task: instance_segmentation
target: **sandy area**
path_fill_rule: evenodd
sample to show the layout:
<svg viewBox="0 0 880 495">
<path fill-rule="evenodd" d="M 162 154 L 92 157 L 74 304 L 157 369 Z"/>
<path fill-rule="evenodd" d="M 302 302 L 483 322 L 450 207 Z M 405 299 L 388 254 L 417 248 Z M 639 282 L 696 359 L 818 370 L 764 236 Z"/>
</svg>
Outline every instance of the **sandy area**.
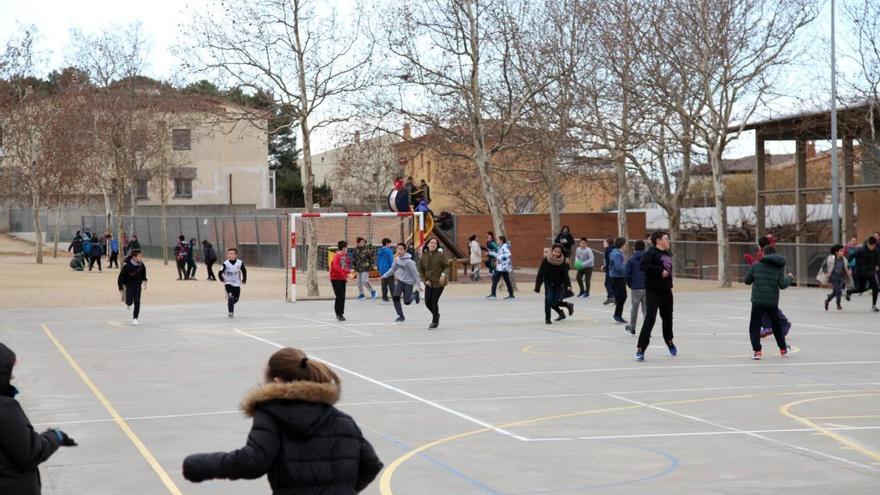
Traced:
<svg viewBox="0 0 880 495">
<path fill-rule="evenodd" d="M 69 268 L 70 255 L 65 251 L 67 244 L 59 246 L 59 258 L 51 258 L 51 244 L 41 266 L 34 262 L 33 244 L 0 234 L 0 269 L 4 275 L 3 297 L 0 297 L 0 308 L 69 307 L 119 305 L 120 301 L 116 286 L 116 269 L 111 269 L 77 272 Z M 170 304 L 220 302 L 225 298 L 221 282 L 206 281 L 204 265 L 198 265 L 197 281 L 178 281 L 173 259 L 166 266 L 159 260 L 147 259 L 148 287 L 143 297 L 145 304 Z M 282 301 L 285 296 L 285 270 L 269 268 L 248 268 L 248 283 L 243 290 L 242 299 Z M 454 296 L 483 296 L 488 294 L 488 281 L 485 277 L 480 283 L 467 281 L 450 284 L 445 293 Z M 714 282 L 678 279 L 676 283 L 676 292 L 707 291 L 720 290 Z M 533 285 L 534 269 L 517 273 L 519 289 L 531 292 Z M 319 275 L 321 298 L 328 298 L 333 294 L 324 273 Z M 602 273 L 595 273 L 593 280 L 593 292 L 601 296 Z M 304 274 L 300 274 L 298 297 L 305 300 Z M 353 298 L 356 294 L 355 284 L 350 282 L 348 292 Z M 502 287 L 499 294 L 507 294 Z M 381 286 L 375 283 L 377 289 Z"/>
</svg>

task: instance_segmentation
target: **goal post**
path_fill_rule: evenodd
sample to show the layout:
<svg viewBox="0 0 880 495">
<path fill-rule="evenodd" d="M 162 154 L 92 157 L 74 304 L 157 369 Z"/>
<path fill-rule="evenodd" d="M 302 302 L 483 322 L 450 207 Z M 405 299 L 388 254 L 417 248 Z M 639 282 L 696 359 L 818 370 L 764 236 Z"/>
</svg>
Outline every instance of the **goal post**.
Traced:
<svg viewBox="0 0 880 495">
<path fill-rule="evenodd" d="M 325 229 L 314 229 L 316 237 L 318 266 L 313 269 L 325 268 L 324 260 L 335 248 L 338 240 L 347 240 L 352 247 L 357 237 L 362 237 L 372 244 L 378 245 L 383 237 L 387 237 L 396 242 L 412 242 L 416 248 L 420 248 L 425 240 L 425 215 L 421 212 L 387 212 L 346 212 L 324 213 L 290 213 L 289 218 L 290 243 L 288 260 L 289 276 L 287 302 L 296 302 L 297 298 L 296 292 L 298 273 L 298 267 L 306 270 L 310 267 L 303 267 L 303 263 L 297 261 L 298 247 L 308 247 L 302 222 L 317 222 L 316 225 L 327 224 Z M 329 261 L 325 265 L 329 270 Z M 323 249 L 325 257 L 321 257 Z"/>
</svg>

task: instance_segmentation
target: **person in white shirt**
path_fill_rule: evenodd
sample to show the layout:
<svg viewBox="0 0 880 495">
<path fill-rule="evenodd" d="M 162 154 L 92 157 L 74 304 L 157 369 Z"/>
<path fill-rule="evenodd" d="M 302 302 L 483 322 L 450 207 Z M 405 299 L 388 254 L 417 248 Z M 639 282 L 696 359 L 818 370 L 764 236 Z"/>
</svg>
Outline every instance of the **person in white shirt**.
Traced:
<svg viewBox="0 0 880 495">
<path fill-rule="evenodd" d="M 224 283 L 227 298 L 228 314 L 229 319 L 234 317 L 234 307 L 240 298 L 241 290 L 241 286 L 246 284 L 247 276 L 247 271 L 242 261 L 237 258 L 238 252 L 236 248 L 231 248 L 227 250 L 227 258 L 222 265 L 221 269 L 218 274 L 220 281 Z"/>
</svg>

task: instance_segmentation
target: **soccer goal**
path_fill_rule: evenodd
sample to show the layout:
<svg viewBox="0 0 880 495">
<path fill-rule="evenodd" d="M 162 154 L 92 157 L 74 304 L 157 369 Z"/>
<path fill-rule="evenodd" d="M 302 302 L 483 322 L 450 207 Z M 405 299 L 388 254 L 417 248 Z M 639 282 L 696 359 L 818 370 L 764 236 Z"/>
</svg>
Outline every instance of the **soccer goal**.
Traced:
<svg viewBox="0 0 880 495">
<path fill-rule="evenodd" d="M 388 238 L 395 244 L 402 242 L 419 250 L 425 240 L 425 218 L 422 212 L 347 212 L 343 213 L 290 213 L 289 223 L 290 233 L 290 250 L 288 260 L 287 302 L 295 302 L 297 298 L 297 283 L 299 278 L 305 284 L 310 258 L 308 249 L 312 235 L 317 246 L 314 261 L 320 290 L 325 293 L 329 290 L 329 266 L 340 240 L 348 241 L 349 250 L 354 250 L 357 238 L 363 238 L 375 253 L 381 245 L 382 238 Z"/>
</svg>

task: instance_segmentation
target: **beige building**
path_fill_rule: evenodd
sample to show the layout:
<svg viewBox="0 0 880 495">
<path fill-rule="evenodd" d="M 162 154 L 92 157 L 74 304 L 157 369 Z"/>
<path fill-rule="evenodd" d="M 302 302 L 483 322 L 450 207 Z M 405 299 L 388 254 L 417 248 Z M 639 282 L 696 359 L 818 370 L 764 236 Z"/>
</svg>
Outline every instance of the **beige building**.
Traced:
<svg viewBox="0 0 880 495">
<path fill-rule="evenodd" d="M 216 115 L 193 113 L 171 122 L 172 159 L 175 165 L 170 171 L 170 188 L 167 204 L 171 206 L 252 205 L 258 208 L 275 208 L 274 174 L 268 167 L 267 124 L 265 120 L 241 120 L 234 117 L 235 108 L 226 107 L 227 117 L 218 119 Z M 157 184 L 144 174 L 136 180 L 135 188 L 137 204 L 143 206 L 158 206 L 160 202 Z"/>
</svg>

